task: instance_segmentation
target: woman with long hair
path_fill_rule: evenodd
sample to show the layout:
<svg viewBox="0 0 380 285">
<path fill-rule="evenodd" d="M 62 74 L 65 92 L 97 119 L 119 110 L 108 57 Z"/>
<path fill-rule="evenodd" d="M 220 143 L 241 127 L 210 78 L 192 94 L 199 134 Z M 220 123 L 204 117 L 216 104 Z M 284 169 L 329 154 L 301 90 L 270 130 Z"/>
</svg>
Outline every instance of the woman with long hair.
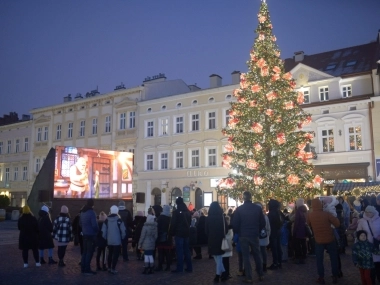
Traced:
<svg viewBox="0 0 380 285">
<path fill-rule="evenodd" d="M 306 241 L 307 236 L 306 227 L 307 213 L 307 209 L 305 205 L 302 205 L 296 208 L 295 219 L 293 229 L 293 233 L 292 233 L 295 250 L 295 263 L 298 264 L 304 264 L 307 252 Z"/>
<path fill-rule="evenodd" d="M 220 278 L 222 274 L 225 270 L 223 263 L 223 255 L 225 252 L 221 249 L 222 241 L 228 231 L 228 226 L 225 220 L 223 210 L 220 206 L 218 202 L 214 201 L 210 205 L 207 218 L 206 219 L 206 234 L 208 238 L 208 249 L 209 255 L 212 255 L 215 261 L 216 265 L 216 274 L 213 282 L 219 282 Z"/>
</svg>

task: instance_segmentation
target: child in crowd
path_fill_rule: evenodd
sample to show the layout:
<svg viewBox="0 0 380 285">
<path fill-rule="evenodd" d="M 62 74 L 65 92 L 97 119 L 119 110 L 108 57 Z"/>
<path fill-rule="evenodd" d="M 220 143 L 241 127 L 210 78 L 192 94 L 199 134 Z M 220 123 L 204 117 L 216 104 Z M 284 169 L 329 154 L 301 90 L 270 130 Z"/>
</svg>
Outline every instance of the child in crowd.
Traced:
<svg viewBox="0 0 380 285">
<path fill-rule="evenodd" d="M 153 274 L 154 266 L 154 262 L 153 253 L 155 249 L 155 245 L 158 233 L 157 232 L 157 224 L 155 221 L 155 216 L 151 215 L 148 215 L 145 223 L 142 229 L 141 235 L 139 240 L 138 247 L 140 250 L 144 250 L 144 269 L 143 274 Z"/>
<path fill-rule="evenodd" d="M 369 285 L 373 284 L 371 279 L 370 272 L 371 274 L 371 269 L 375 267 L 373 260 L 372 253 L 375 253 L 374 250 L 373 244 L 368 241 L 366 231 L 360 230 L 356 233 L 358 242 L 354 243 L 352 250 L 352 259 L 355 266 L 359 268 L 362 284 L 363 285 Z"/>
<path fill-rule="evenodd" d="M 105 220 L 107 219 L 107 215 L 102 211 L 99 215 L 98 223 L 99 231 L 96 239 L 97 251 L 96 259 L 97 265 L 97 271 L 107 271 L 106 260 L 106 252 L 107 240 L 103 238 L 102 234 L 102 227 Z M 102 256 L 102 262 L 99 261 Z"/>
<path fill-rule="evenodd" d="M 233 277 L 230 274 L 230 265 L 229 260 L 233 253 L 233 250 L 230 251 L 226 251 L 222 256 L 222 260 L 225 271 L 222 273 L 221 277 L 221 281 L 225 281 Z M 228 231 L 225 237 L 229 242 L 231 244 L 232 244 L 233 236 L 233 232 L 232 227 L 230 224 L 230 218 L 229 216 L 225 216 L 225 220 L 227 225 L 228 225 Z"/>
<path fill-rule="evenodd" d="M 353 215 L 352 220 L 346 231 L 346 234 L 347 238 L 351 237 L 351 240 L 354 240 L 355 238 L 355 233 L 357 229 L 358 225 L 359 217 L 359 213 L 355 211 L 354 211 Z"/>
</svg>

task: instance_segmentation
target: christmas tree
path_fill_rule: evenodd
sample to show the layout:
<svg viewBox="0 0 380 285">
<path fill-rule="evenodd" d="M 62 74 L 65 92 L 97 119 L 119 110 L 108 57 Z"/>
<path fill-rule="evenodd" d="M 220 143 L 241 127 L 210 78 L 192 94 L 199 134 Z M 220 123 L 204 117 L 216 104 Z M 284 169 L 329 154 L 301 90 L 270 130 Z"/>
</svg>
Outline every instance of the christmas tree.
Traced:
<svg viewBox="0 0 380 285">
<path fill-rule="evenodd" d="M 322 178 L 313 174 L 313 166 L 309 160 L 314 156 L 311 152 L 305 151 L 305 147 L 314 139 L 312 133 L 302 131 L 303 126 L 311 123 L 311 116 L 302 110 L 300 106 L 304 100 L 303 92 L 295 92 L 296 83 L 289 72 L 285 74 L 283 62 L 280 57 L 280 51 L 276 44 L 276 38 L 272 32 L 272 26 L 267 4 L 263 1 L 258 16 L 258 26 L 255 31 L 257 35 L 247 63 L 249 69 L 247 73 L 242 73 L 240 77 L 240 88 L 234 90 L 234 96 L 238 99 L 231 104 L 229 112 L 230 119 L 227 127 L 223 129 L 223 134 L 229 138 L 223 154 L 223 166 L 231 170 L 227 178 L 221 179 L 217 189 L 218 193 L 240 200 L 244 191 L 250 191 L 255 200 L 262 201 L 273 198 L 283 201 L 292 201 L 299 197 L 307 197 L 319 193 L 319 188 Z"/>
</svg>

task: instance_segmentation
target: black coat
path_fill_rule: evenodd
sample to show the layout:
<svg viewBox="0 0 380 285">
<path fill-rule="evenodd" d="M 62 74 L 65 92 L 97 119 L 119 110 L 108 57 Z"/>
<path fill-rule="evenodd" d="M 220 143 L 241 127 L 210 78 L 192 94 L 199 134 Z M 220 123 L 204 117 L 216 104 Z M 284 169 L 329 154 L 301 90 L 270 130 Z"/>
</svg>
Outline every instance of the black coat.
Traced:
<svg viewBox="0 0 380 285">
<path fill-rule="evenodd" d="M 169 229 L 171 222 L 171 217 L 164 215 L 160 215 L 157 219 L 157 223 L 158 237 L 157 244 L 160 245 L 171 246 L 172 244 L 172 238 L 170 234 L 169 235 L 170 229 Z M 167 240 L 164 242 L 159 242 L 159 238 L 163 232 L 164 233 L 165 233 L 165 231 L 168 236 Z"/>
<path fill-rule="evenodd" d="M 20 230 L 19 239 L 19 249 L 23 250 L 24 249 L 37 249 L 38 245 L 38 223 L 36 218 L 31 214 L 22 214 L 18 221 L 18 229 Z"/>
<path fill-rule="evenodd" d="M 53 225 L 49 215 L 48 213 L 40 209 L 39 214 L 38 224 L 39 232 L 39 241 L 38 248 L 41 249 L 47 249 L 54 248 L 54 244 L 52 236 L 53 229 Z"/>
<path fill-rule="evenodd" d="M 280 210 L 280 203 L 276 200 L 271 199 L 268 204 L 269 211 L 267 215 L 270 223 L 271 231 L 271 238 L 276 238 L 281 232 L 281 228 L 284 220 L 284 216 L 282 212 Z"/>
<path fill-rule="evenodd" d="M 221 255 L 225 252 L 221 249 L 222 240 L 225 236 L 228 231 L 228 226 L 226 222 L 225 221 L 223 213 L 219 214 L 213 215 L 207 215 L 205 226 L 206 226 L 206 234 L 208 238 L 208 251 L 209 255 Z"/>
<path fill-rule="evenodd" d="M 173 212 L 170 230 L 171 235 L 174 236 L 182 238 L 189 238 L 190 234 L 191 216 L 190 212 L 184 203 L 183 203 L 179 205 L 178 205 L 177 209 Z"/>
<path fill-rule="evenodd" d="M 144 224 L 146 221 L 146 217 L 144 216 L 135 216 L 134 220 L 133 221 L 133 228 L 132 245 L 133 247 L 137 245 L 135 244 L 138 244 Z"/>
<path fill-rule="evenodd" d="M 200 245 L 204 245 L 208 243 L 208 239 L 206 233 L 206 217 L 204 216 L 200 216 L 196 225 L 197 229 L 197 243 Z"/>
</svg>

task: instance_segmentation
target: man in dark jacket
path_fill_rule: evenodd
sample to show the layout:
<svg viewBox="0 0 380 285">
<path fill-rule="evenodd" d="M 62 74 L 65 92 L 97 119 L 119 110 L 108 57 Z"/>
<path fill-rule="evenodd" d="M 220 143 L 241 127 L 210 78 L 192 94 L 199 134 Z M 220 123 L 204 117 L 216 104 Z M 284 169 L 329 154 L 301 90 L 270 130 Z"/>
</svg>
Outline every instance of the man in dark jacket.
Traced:
<svg viewBox="0 0 380 285">
<path fill-rule="evenodd" d="M 120 201 L 118 205 L 119 212 L 118 213 L 121 219 L 124 223 L 126 230 L 126 235 L 124 239 L 122 241 L 122 249 L 123 261 L 127 261 L 129 260 L 128 255 L 128 239 L 130 236 L 131 231 L 130 229 L 132 225 L 132 217 L 130 211 L 125 207 L 125 203 L 124 201 Z"/>
<path fill-rule="evenodd" d="M 270 245 L 272 253 L 272 259 L 273 263 L 268 269 L 272 270 L 282 268 L 282 260 L 281 237 L 281 230 L 283 223 L 285 219 L 285 215 L 280 210 L 281 205 L 279 201 L 270 198 L 268 205 L 269 212 L 268 213 L 268 217 L 270 224 L 271 230 L 270 239 Z"/>
<path fill-rule="evenodd" d="M 177 208 L 172 215 L 172 222 L 170 230 L 171 235 L 175 237 L 175 241 L 177 260 L 177 269 L 171 272 L 174 273 L 183 272 L 183 264 L 185 257 L 186 267 L 185 271 L 192 272 L 192 265 L 189 246 L 190 227 L 191 221 L 191 217 L 190 212 L 184 202 L 182 197 L 178 197 L 176 200 Z"/>
<path fill-rule="evenodd" d="M 96 271 L 92 271 L 90 266 L 96 242 L 96 238 L 98 231 L 98 225 L 95 212 L 93 209 L 94 203 L 94 199 L 88 199 L 86 204 L 83 208 L 80 217 L 80 225 L 82 229 L 83 237 L 83 252 L 81 262 L 81 271 L 86 275 L 92 275 L 96 274 Z"/>
<path fill-rule="evenodd" d="M 251 248 L 256 265 L 256 270 L 259 275 L 259 281 L 263 280 L 263 270 L 259 242 L 259 234 L 266 224 L 262 209 L 251 201 L 252 197 L 250 191 L 245 191 L 243 194 L 244 204 L 238 207 L 234 213 L 232 224 L 234 233 L 238 233 L 239 237 L 239 240 L 242 252 L 246 279 L 242 282 L 248 283 L 252 283 L 252 270 L 250 262 L 250 248 Z"/>
</svg>

